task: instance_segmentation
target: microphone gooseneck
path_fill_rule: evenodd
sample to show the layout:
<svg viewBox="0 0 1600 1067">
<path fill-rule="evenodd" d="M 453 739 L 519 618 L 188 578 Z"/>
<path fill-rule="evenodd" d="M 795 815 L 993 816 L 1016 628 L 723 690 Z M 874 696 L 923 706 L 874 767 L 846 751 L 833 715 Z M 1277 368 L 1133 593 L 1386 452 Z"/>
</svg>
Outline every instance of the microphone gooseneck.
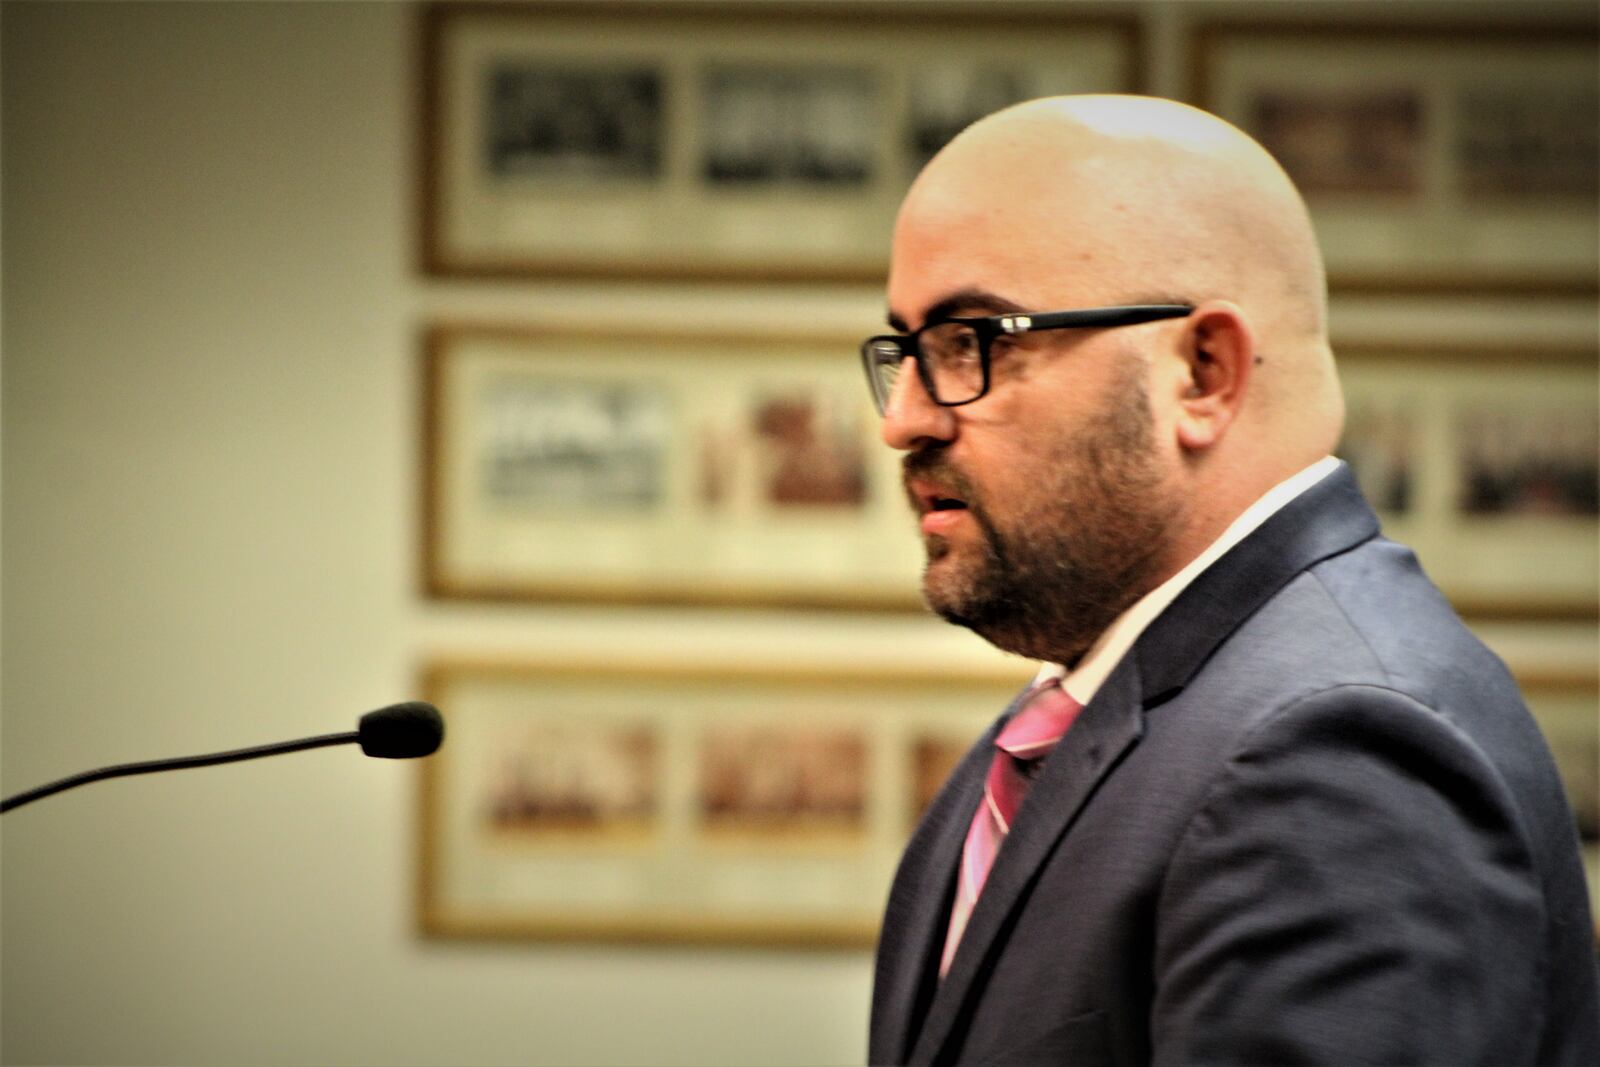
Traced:
<svg viewBox="0 0 1600 1067">
<path fill-rule="evenodd" d="M 420 702 L 406 702 L 379 709 L 361 716 L 356 730 L 210 754 L 121 764 L 80 773 L 8 797 L 0 802 L 0 813 L 74 787 L 105 779 L 180 769 L 209 766 L 341 744 L 360 743 L 365 754 L 389 758 L 411 758 L 428 755 L 437 750 L 442 742 L 444 727 L 442 716 L 433 706 Z"/>
</svg>

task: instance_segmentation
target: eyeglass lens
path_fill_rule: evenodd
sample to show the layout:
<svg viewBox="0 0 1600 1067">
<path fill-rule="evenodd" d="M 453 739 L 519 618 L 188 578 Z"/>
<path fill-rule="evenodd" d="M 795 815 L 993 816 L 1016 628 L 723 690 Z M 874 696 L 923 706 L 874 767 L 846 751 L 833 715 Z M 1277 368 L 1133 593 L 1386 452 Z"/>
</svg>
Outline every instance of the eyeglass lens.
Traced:
<svg viewBox="0 0 1600 1067">
<path fill-rule="evenodd" d="M 931 379 L 933 398 L 943 404 L 961 403 L 974 399 L 983 392 L 983 372 L 980 341 L 972 327 L 957 323 L 942 323 L 923 330 L 916 336 L 924 368 Z M 880 409 L 885 406 L 902 370 L 904 356 L 899 345 L 891 340 L 870 342 L 868 361 L 872 369 L 872 383 Z"/>
<path fill-rule="evenodd" d="M 890 340 L 874 340 L 868 342 L 866 353 L 870 382 L 879 412 L 883 412 L 901 371 L 901 367 L 905 357 L 898 343 Z"/>
<path fill-rule="evenodd" d="M 971 326 L 957 323 L 944 323 L 925 329 L 919 336 L 919 344 L 925 366 L 933 381 L 935 399 L 946 404 L 959 403 L 972 400 L 982 393 L 984 376 L 979 336 Z"/>
</svg>

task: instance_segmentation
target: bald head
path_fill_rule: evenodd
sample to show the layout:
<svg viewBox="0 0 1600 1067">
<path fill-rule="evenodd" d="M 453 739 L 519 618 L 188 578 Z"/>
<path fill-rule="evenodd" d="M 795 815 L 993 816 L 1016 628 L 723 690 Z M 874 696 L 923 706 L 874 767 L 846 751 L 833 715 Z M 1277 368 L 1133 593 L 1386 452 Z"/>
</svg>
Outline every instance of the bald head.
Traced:
<svg viewBox="0 0 1600 1067">
<path fill-rule="evenodd" d="M 890 303 L 912 272 L 921 291 L 959 290 L 977 276 L 1007 279 L 1012 298 L 1037 310 L 1142 302 L 1232 302 L 1247 320 L 1258 357 L 1231 451 L 1238 455 L 1250 441 L 1307 462 L 1332 449 L 1343 413 L 1326 340 L 1326 297 L 1321 259 L 1305 206 L 1284 171 L 1254 140 L 1218 118 L 1173 101 L 1132 96 L 1073 96 L 1031 101 L 1000 111 L 967 128 L 938 154 L 914 183 L 897 220 Z M 934 245 L 966 249 L 963 257 L 932 256 Z"/>
</svg>

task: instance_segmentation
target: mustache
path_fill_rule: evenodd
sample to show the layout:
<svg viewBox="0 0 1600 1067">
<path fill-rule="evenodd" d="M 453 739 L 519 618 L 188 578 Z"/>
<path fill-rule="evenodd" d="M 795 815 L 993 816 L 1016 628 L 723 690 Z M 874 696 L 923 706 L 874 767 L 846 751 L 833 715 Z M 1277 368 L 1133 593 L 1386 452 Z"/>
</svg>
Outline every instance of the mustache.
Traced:
<svg viewBox="0 0 1600 1067">
<path fill-rule="evenodd" d="M 952 464 L 945 453 L 935 448 L 906 454 L 902 461 L 902 483 L 907 499 L 915 509 L 917 497 L 910 487 L 910 482 L 916 480 L 931 483 L 948 492 L 951 497 L 961 500 L 973 511 L 980 510 L 975 488 L 971 480 Z"/>
</svg>

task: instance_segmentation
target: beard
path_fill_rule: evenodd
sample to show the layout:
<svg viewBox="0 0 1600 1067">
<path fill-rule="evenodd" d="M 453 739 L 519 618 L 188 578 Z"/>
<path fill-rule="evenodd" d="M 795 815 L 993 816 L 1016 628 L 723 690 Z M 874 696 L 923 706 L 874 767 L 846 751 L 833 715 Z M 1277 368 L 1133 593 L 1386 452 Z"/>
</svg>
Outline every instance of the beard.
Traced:
<svg viewBox="0 0 1600 1067">
<path fill-rule="evenodd" d="M 927 535 L 923 594 L 929 607 L 948 621 L 973 630 L 996 647 L 1025 657 L 1072 665 L 1122 612 L 1153 586 L 1173 514 L 1154 455 L 1153 415 L 1135 364 L 1115 385 L 1116 404 L 1039 458 L 1038 477 L 1029 485 L 1028 498 L 1003 521 L 987 506 L 978 487 L 953 466 L 938 446 L 906 455 L 904 477 L 933 480 L 964 502 L 981 535 L 962 558 L 944 536 Z"/>
</svg>

